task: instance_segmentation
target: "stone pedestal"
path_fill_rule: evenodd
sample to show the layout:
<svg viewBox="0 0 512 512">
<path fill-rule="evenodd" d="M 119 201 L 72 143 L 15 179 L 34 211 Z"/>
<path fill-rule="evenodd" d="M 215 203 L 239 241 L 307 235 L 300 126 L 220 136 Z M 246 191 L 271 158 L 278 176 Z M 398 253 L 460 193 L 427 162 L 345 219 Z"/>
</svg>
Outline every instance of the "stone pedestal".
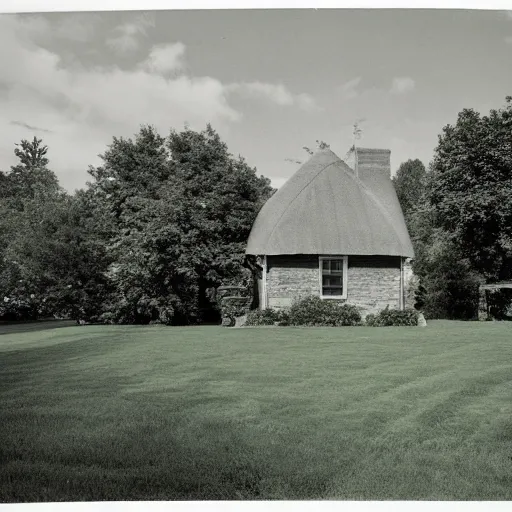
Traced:
<svg viewBox="0 0 512 512">
<path fill-rule="evenodd" d="M 222 319 L 222 326 L 228 327 L 241 326 L 244 322 L 246 315 L 250 309 L 252 301 L 252 297 L 246 293 L 247 291 L 244 287 L 236 286 L 223 286 L 218 288 L 217 293 L 217 299 L 219 300 L 220 304 Z"/>
<path fill-rule="evenodd" d="M 479 290 L 479 297 L 478 316 L 478 320 L 483 321 L 490 320 L 491 318 L 489 310 L 488 299 L 488 291 L 481 287 Z"/>
</svg>

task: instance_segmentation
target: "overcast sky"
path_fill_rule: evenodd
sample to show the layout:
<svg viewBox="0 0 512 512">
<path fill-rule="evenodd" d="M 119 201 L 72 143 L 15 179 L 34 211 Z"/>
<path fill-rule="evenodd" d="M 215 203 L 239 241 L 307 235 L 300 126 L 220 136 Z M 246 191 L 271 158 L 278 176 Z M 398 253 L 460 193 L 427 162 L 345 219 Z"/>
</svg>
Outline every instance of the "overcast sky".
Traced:
<svg viewBox="0 0 512 512">
<path fill-rule="evenodd" d="M 85 186 L 88 166 L 100 163 L 98 157 L 115 136 L 133 136 L 141 124 L 154 124 L 163 136 L 172 128 L 181 129 L 186 121 L 193 129 L 202 129 L 209 121 L 228 144 L 231 153 L 240 154 L 278 187 L 299 167 L 285 159 L 307 159 L 303 146 L 315 147 L 315 139 L 325 140 L 342 158 L 351 144 L 352 123 L 362 118 L 363 136 L 358 145 L 391 149 L 393 173 L 405 159 L 420 158 L 427 166 L 443 125 L 455 122 L 457 113 L 466 106 L 485 112 L 503 105 L 506 96 L 512 94 L 512 13 L 500 11 L 263 10 L 219 11 L 176 11 L 0 15 L 0 169 L 6 172 L 15 161 L 14 144 L 24 138 L 40 137 L 49 147 L 50 166 L 69 191 Z"/>
</svg>

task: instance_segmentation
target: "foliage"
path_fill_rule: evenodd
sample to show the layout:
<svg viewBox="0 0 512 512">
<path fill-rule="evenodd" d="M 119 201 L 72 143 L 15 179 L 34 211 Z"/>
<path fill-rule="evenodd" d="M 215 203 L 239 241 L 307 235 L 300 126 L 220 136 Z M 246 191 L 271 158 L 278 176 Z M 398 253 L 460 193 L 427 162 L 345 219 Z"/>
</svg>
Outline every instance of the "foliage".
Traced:
<svg viewBox="0 0 512 512">
<path fill-rule="evenodd" d="M 412 210 L 420 204 L 425 188 L 426 174 L 426 170 L 422 162 L 417 159 L 413 160 L 411 159 L 401 164 L 397 172 L 392 180 L 406 221 L 407 221 Z"/>
<path fill-rule="evenodd" d="M 407 309 L 403 310 L 395 309 L 390 309 L 388 305 L 387 307 L 376 314 L 368 314 L 365 319 L 366 325 L 374 327 L 393 326 L 417 326 L 419 313 L 414 309 Z"/>
<path fill-rule="evenodd" d="M 510 307 L 512 300 L 512 290 L 508 289 L 499 289 L 497 290 L 492 290 L 487 292 L 487 303 L 489 308 L 489 312 L 492 318 L 498 320 L 510 320 Z"/>
<path fill-rule="evenodd" d="M 416 299 L 415 309 L 422 310 L 427 318 L 472 319 L 477 316 L 479 295 L 478 288 L 483 279 L 472 268 L 469 260 L 444 230 L 431 228 L 430 231 L 422 233 L 423 239 L 414 239 L 416 258 L 413 264 L 413 270 L 420 278 L 420 286 Z"/>
<path fill-rule="evenodd" d="M 456 124 L 444 126 L 429 171 L 424 178 L 424 194 L 411 200 L 397 188 L 415 251 L 413 269 L 423 289 L 418 304 L 428 318 L 450 318 L 471 319 L 477 317 L 479 284 L 512 279 L 512 140 L 510 136 L 512 125 L 512 98 L 508 97 L 504 107 L 483 116 L 471 109 L 465 109 L 459 113 Z M 415 190 L 414 185 L 409 184 L 406 190 Z M 418 165 L 418 176 L 423 175 Z"/>
<path fill-rule="evenodd" d="M 426 299 L 426 291 L 425 287 L 421 284 L 419 284 L 415 292 L 414 297 L 415 300 L 414 305 L 414 309 L 415 309 L 419 311 L 423 310 L 425 305 Z"/>
<path fill-rule="evenodd" d="M 444 126 L 431 166 L 431 177 L 429 181 L 428 200 L 433 209 L 433 226 L 444 230 L 473 268 L 489 282 L 512 279 L 512 139 L 510 135 L 512 128 L 512 97 L 507 97 L 505 107 L 492 111 L 483 116 L 471 109 L 465 109 L 459 113 L 456 124 Z"/>
<path fill-rule="evenodd" d="M 324 300 L 317 296 L 312 295 L 296 300 L 292 305 L 289 312 L 289 324 L 296 326 L 350 326 L 359 325 L 361 321 L 361 316 L 358 310 L 355 306 L 344 303 L 338 300 Z"/>
<path fill-rule="evenodd" d="M 48 147 L 41 144 L 42 140 L 35 137 L 32 141 L 24 140 L 17 144 L 14 152 L 20 161 L 20 163 L 11 167 L 11 172 L 3 176 L 0 181 L 3 185 L 0 191 L 0 197 L 7 199 L 10 206 L 18 210 L 23 208 L 23 199 L 30 199 L 34 198 L 37 192 L 45 191 L 48 193 L 55 193 L 60 190 L 57 177 L 47 166 L 49 162 L 47 157 Z"/>
<path fill-rule="evenodd" d="M 33 142 L 22 141 L 15 152 L 22 163 L 12 167 L 12 172 L 6 176 L 8 188 L 0 202 L 2 213 L 0 221 L 0 292 L 3 300 L 0 310 L 0 318 L 21 320 L 47 316 L 71 317 L 75 319 L 96 317 L 100 314 L 101 298 L 105 281 L 103 276 L 104 246 L 96 235 L 98 226 L 91 222 L 95 211 L 93 204 L 87 204 L 86 194 L 80 193 L 70 196 L 62 191 L 54 174 L 48 168 L 47 147 L 41 145 L 42 141 L 35 138 Z"/>
<path fill-rule="evenodd" d="M 286 326 L 290 325 L 290 315 L 289 310 L 285 309 L 278 309 L 280 310 L 276 310 L 276 321 L 278 326 Z"/>
<path fill-rule="evenodd" d="M 103 156 L 103 165 L 89 170 L 94 179 L 90 189 L 107 214 L 109 230 L 106 240 L 113 262 L 108 275 L 114 291 L 105 307 L 106 316 L 112 321 L 124 323 L 146 323 L 159 319 L 162 311 L 176 324 L 194 323 L 219 313 L 210 291 L 222 284 L 243 283 L 247 276 L 242 266 L 246 241 L 259 208 L 272 192 L 268 179 L 256 176 L 255 170 L 249 167 L 242 158 L 234 158 L 214 130 L 209 126 L 201 133 L 186 129 L 179 133 L 174 131 L 164 140 L 152 127 L 142 127 L 135 140 L 115 138 Z"/>
<path fill-rule="evenodd" d="M 90 234 L 92 226 L 87 227 L 87 218 L 80 203 L 80 199 L 60 193 L 45 196 L 36 193 L 35 198 L 23 200 L 23 209 L 17 216 L 17 230 L 6 250 L 4 265 L 0 277 L 2 294 L 9 298 L 9 305 L 19 304 L 18 318 L 54 315 L 76 319 L 85 318 L 89 319 L 99 316 L 102 290 L 106 283 L 101 274 L 103 254 L 102 244 L 94 244 L 94 239 Z M 30 303 L 30 315 L 26 310 Z"/>
<path fill-rule="evenodd" d="M 245 325 L 250 326 L 273 325 L 280 320 L 280 315 L 279 317 L 278 311 L 271 308 L 260 310 L 258 309 L 252 310 L 248 313 L 246 323 Z"/>
</svg>

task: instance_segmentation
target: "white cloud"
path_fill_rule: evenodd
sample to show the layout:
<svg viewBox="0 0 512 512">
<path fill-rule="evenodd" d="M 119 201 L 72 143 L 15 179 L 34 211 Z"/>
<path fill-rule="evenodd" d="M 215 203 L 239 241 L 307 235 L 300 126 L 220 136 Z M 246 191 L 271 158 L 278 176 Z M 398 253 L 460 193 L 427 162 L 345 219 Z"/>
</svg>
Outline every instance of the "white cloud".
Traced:
<svg viewBox="0 0 512 512">
<path fill-rule="evenodd" d="M 310 94 L 302 93 L 295 96 L 295 102 L 298 107 L 303 110 L 311 112 L 324 110 L 319 106 L 314 98 Z"/>
<path fill-rule="evenodd" d="M 287 89 L 283 84 L 275 84 L 259 82 L 242 82 L 227 85 L 227 91 L 251 98 L 260 98 L 268 100 L 280 106 L 298 106 L 301 110 L 312 111 L 321 109 L 316 103 L 313 97 L 307 94 L 294 94 Z"/>
<path fill-rule="evenodd" d="M 153 48 L 146 59 L 132 69 L 110 68 L 88 68 L 72 62 L 67 64 L 55 53 L 41 47 L 36 42 L 52 27 L 43 20 L 14 16 L 0 16 L 0 155 L 0 169 L 5 170 L 16 161 L 13 154 L 14 144 L 39 132 L 49 148 L 50 163 L 64 186 L 69 189 L 82 186 L 87 178 L 87 167 L 98 163 L 96 155 L 103 152 L 114 136 L 133 136 L 141 124 L 153 124 L 163 135 L 173 126 L 182 126 L 186 120 L 193 129 L 201 129 L 210 121 L 221 134 L 233 123 L 241 120 L 242 114 L 227 101 L 232 94 L 254 94 L 274 103 L 310 110 L 317 108 L 314 99 L 306 94 L 292 94 L 284 86 L 260 83 L 238 84 L 226 84 L 213 77 L 180 75 L 168 77 L 162 75 L 183 65 L 185 47 L 181 42 Z"/>
<path fill-rule="evenodd" d="M 355 98 L 359 95 L 357 88 L 360 83 L 362 79 L 361 77 L 357 77 L 347 82 L 340 87 L 340 91 L 343 98 L 347 100 Z"/>
<path fill-rule="evenodd" d="M 147 60 L 144 64 L 147 69 L 151 72 L 154 72 L 160 74 L 166 74 L 172 71 L 178 70 L 183 67 L 183 59 L 185 51 L 185 45 L 179 41 L 178 43 L 154 46 L 151 50 Z"/>
<path fill-rule="evenodd" d="M 135 18 L 134 20 L 117 26 L 114 30 L 114 35 L 113 35 L 107 39 L 107 45 L 115 51 L 119 53 L 127 53 L 138 49 L 140 43 L 140 39 L 146 37 L 148 28 L 153 27 L 154 25 L 154 19 L 152 13 L 143 13 Z"/>
<path fill-rule="evenodd" d="M 95 156 L 103 151 L 114 135 L 132 136 L 143 122 L 153 124 L 162 133 L 166 133 L 170 126 L 181 126 L 186 119 L 193 127 L 204 127 L 207 122 L 212 122 L 219 130 L 228 123 L 240 120 L 241 114 L 228 104 L 224 83 L 212 77 L 182 77 L 168 79 L 140 68 L 132 70 L 123 70 L 116 67 L 105 69 L 89 69 L 76 65 L 65 66 L 59 56 L 36 45 L 31 34 L 33 26 L 14 16 L 0 16 L 0 143 L 0 167 L 4 170 L 14 163 L 13 151 L 15 142 L 35 135 L 26 125 L 53 132 L 44 134 L 44 140 L 50 149 L 49 155 L 52 166 L 66 187 L 82 186 L 85 181 L 87 165 L 95 163 Z"/>
<path fill-rule="evenodd" d="M 396 77 L 393 79 L 392 86 L 390 92 L 393 94 L 403 94 L 407 93 L 411 91 L 415 88 L 415 81 L 410 77 Z"/>
</svg>

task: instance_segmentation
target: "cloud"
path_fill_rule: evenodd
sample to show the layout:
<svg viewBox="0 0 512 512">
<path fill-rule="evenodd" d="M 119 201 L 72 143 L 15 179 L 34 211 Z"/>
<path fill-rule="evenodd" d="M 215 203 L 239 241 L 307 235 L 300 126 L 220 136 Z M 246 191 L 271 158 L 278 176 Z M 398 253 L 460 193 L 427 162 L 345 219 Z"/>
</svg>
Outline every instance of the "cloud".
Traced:
<svg viewBox="0 0 512 512">
<path fill-rule="evenodd" d="M 57 17 L 47 18 L 39 14 L 29 14 L 17 17 L 17 26 L 19 30 L 29 35 L 32 40 L 37 43 L 45 43 L 50 40 L 55 39 L 61 39 L 73 41 L 81 43 L 85 43 L 94 39 L 97 26 L 101 23 L 102 19 L 97 13 L 68 13 L 64 14 L 60 13 Z"/>
<path fill-rule="evenodd" d="M 408 77 L 396 77 L 393 79 L 392 86 L 390 92 L 393 94 L 403 94 L 407 93 L 411 91 L 415 88 L 415 82 L 412 78 Z"/>
<path fill-rule="evenodd" d="M 52 130 L 44 129 L 46 128 L 41 128 L 27 124 L 27 123 L 19 121 L 11 121 L 10 124 L 14 126 L 19 126 L 27 129 L 31 131 L 43 132 L 48 133 L 52 133 Z"/>
<path fill-rule="evenodd" d="M 151 13 L 144 13 L 137 16 L 134 20 L 117 26 L 114 30 L 114 34 L 106 40 L 107 45 L 112 49 L 118 53 L 127 53 L 138 49 L 141 39 L 147 37 L 148 29 L 155 26 L 154 18 Z"/>
<path fill-rule="evenodd" d="M 101 21 L 101 17 L 95 13 L 71 13 L 61 19 L 52 30 L 53 36 L 63 39 L 84 43 L 94 39 L 96 32 L 96 24 Z"/>
<path fill-rule="evenodd" d="M 313 97 L 305 93 L 297 94 L 292 93 L 282 84 L 275 84 L 259 82 L 241 82 L 230 84 L 226 87 L 228 91 L 244 97 L 253 98 L 259 98 L 267 100 L 281 106 L 296 106 L 305 111 L 315 111 L 320 109 Z"/>
<path fill-rule="evenodd" d="M 185 45 L 178 41 L 177 43 L 154 46 L 151 50 L 147 59 L 144 63 L 144 66 L 151 72 L 164 75 L 170 72 L 182 69 L 183 65 L 183 59 L 185 51 Z"/>
<path fill-rule="evenodd" d="M 97 155 L 103 152 L 114 136 L 132 136 L 142 124 L 152 124 L 162 133 L 166 133 L 170 126 L 181 126 L 186 119 L 193 128 L 202 128 L 210 121 L 220 131 L 230 123 L 237 122 L 242 115 L 228 103 L 225 84 L 211 76 L 185 76 L 169 79 L 136 66 L 130 70 L 117 68 L 88 68 L 76 63 L 66 63 L 56 54 L 37 45 L 34 39 L 39 37 L 44 27 L 40 22 L 27 21 L 18 16 L 0 16 L 0 149 L 0 169 L 15 163 L 13 153 L 14 143 L 27 136 L 27 129 L 50 128 L 53 133 L 45 132 L 44 141 L 49 147 L 50 163 L 64 186 L 69 189 L 83 185 L 87 177 L 86 170 L 89 164 L 98 165 Z"/>
<path fill-rule="evenodd" d="M 509 36 L 505 37 L 505 42 L 508 44 L 512 44 L 512 36 Z"/>
<path fill-rule="evenodd" d="M 359 93 L 356 89 L 360 83 L 363 77 L 357 77 L 342 85 L 339 89 L 343 98 L 347 100 L 357 97 Z"/>
<path fill-rule="evenodd" d="M 181 42 L 153 47 L 139 64 L 135 63 L 132 69 L 122 69 L 118 67 L 86 67 L 75 60 L 67 62 L 58 54 L 42 47 L 38 43 L 52 27 L 46 20 L 13 15 L 0 17 L 0 147 L 0 168 L 4 169 L 16 162 L 13 153 L 14 144 L 27 137 L 27 130 L 44 132 L 44 142 L 49 148 L 50 165 L 57 174 L 63 186 L 71 190 L 85 183 L 87 166 L 101 163 L 96 155 L 103 152 L 114 136 L 133 136 L 142 124 L 151 124 L 164 135 L 171 126 L 182 126 L 186 120 L 192 129 L 201 129 L 210 121 L 221 134 L 242 119 L 242 112 L 232 106 L 229 100 L 235 94 L 247 97 L 257 97 L 275 104 L 295 107 L 308 111 L 318 108 L 313 98 L 306 94 L 292 94 L 285 86 L 257 82 L 227 84 L 211 76 L 192 76 L 182 73 L 178 76 L 169 76 L 170 72 L 185 67 L 186 48 Z"/>
</svg>

